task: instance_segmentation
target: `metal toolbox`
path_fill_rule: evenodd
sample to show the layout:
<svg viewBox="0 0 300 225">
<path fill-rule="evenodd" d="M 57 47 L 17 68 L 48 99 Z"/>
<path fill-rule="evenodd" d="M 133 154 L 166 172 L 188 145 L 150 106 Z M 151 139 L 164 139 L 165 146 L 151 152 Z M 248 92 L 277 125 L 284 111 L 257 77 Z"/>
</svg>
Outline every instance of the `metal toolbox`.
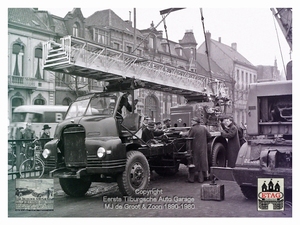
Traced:
<svg viewBox="0 0 300 225">
<path fill-rule="evenodd" d="M 224 200 L 224 185 L 222 184 L 215 184 L 211 183 L 213 184 L 203 184 L 201 187 L 201 200 L 215 200 L 220 201 Z"/>
</svg>

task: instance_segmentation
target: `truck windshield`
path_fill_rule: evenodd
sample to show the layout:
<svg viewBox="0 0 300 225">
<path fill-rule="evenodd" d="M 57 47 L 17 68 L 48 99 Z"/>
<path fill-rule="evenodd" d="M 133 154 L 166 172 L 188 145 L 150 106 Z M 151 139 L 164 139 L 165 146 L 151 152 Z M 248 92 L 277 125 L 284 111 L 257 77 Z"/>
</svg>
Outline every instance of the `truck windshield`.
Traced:
<svg viewBox="0 0 300 225">
<path fill-rule="evenodd" d="M 74 102 L 70 107 L 66 116 L 65 119 L 82 116 L 85 115 L 112 115 L 114 111 L 116 103 L 116 97 L 107 96 L 107 97 L 100 96 L 96 96 L 91 99 L 86 99 L 79 101 Z"/>
</svg>

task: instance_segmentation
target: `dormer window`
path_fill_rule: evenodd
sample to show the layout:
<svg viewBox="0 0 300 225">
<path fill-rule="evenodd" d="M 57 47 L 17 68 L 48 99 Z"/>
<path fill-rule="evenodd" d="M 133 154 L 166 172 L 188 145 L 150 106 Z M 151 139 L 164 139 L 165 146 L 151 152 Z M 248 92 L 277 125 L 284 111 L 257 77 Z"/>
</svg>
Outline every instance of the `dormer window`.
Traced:
<svg viewBox="0 0 300 225">
<path fill-rule="evenodd" d="M 182 47 L 178 44 L 175 45 L 175 50 L 178 55 L 181 56 L 183 55 Z"/>
<path fill-rule="evenodd" d="M 149 48 L 153 49 L 154 47 L 154 38 L 153 37 L 149 37 Z"/>
</svg>

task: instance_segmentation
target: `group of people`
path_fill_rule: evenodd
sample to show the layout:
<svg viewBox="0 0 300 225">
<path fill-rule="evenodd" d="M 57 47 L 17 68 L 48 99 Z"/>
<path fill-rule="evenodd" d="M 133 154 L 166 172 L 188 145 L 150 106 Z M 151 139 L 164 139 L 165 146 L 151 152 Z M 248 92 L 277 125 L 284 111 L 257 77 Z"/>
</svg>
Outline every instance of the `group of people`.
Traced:
<svg viewBox="0 0 300 225">
<path fill-rule="evenodd" d="M 152 142 L 150 143 L 155 143 L 159 142 L 154 138 L 157 138 L 163 135 L 167 130 L 167 129 L 171 127 L 171 120 L 168 118 L 164 119 L 163 121 L 164 125 L 160 122 L 153 122 L 149 117 L 145 117 L 143 123 L 143 127 L 141 139 L 146 143 Z"/>
<path fill-rule="evenodd" d="M 25 129 L 24 127 L 20 127 L 17 129 L 15 138 L 16 140 L 16 157 L 17 155 L 16 164 L 16 165 L 18 169 L 21 163 L 21 159 L 20 158 L 21 152 L 25 154 L 27 156 L 32 156 L 33 152 L 30 152 L 29 149 L 33 142 L 25 140 L 33 140 L 38 139 L 38 138 L 35 132 L 32 128 L 32 124 L 31 123 L 27 123 Z M 47 124 L 45 124 L 42 129 L 42 133 L 39 139 L 41 147 L 43 150 L 45 143 L 49 142 L 50 136 L 50 131 L 51 127 Z M 25 141 L 20 141 L 23 140 Z"/>
<path fill-rule="evenodd" d="M 202 183 L 205 180 L 209 180 L 209 170 L 208 157 L 207 144 L 211 136 L 210 132 L 208 131 L 206 127 L 200 124 L 201 123 L 200 118 L 194 117 L 191 121 L 191 127 L 188 131 L 179 133 L 183 136 L 192 137 L 193 139 L 191 148 L 192 152 L 192 166 L 189 165 L 188 168 L 189 169 L 187 182 L 194 183 L 196 178 L 198 182 Z M 241 133 L 240 129 L 234 122 L 232 117 L 225 117 L 219 120 L 219 125 L 221 132 L 221 136 L 228 140 L 227 163 L 227 167 L 234 167 L 237 157 L 240 146 L 243 144 L 243 137 Z M 160 122 L 153 122 L 150 118 L 146 117 L 143 122 L 142 134 L 141 139 L 146 143 L 152 143 L 156 144 L 158 139 L 165 133 L 167 129 L 171 127 L 171 120 L 167 118 L 163 120 L 164 125 Z M 122 97 L 122 99 L 117 112 L 121 115 L 121 111 L 123 106 L 130 112 L 134 111 L 135 108 L 138 101 L 135 99 L 133 106 L 128 102 L 128 98 L 129 92 L 126 92 Z"/>
<path fill-rule="evenodd" d="M 195 178 L 199 183 L 203 183 L 205 180 L 209 180 L 209 169 L 208 160 L 207 145 L 208 141 L 211 137 L 211 135 L 205 126 L 201 125 L 199 117 L 194 117 L 191 121 L 191 127 L 189 131 L 185 132 L 181 132 L 181 136 L 187 136 L 193 138 L 192 145 L 192 161 L 193 165 L 188 167 L 188 177 L 187 182 L 191 183 L 195 183 Z M 240 146 L 238 127 L 234 123 L 232 117 L 226 117 L 219 121 L 219 124 L 221 132 L 221 136 L 228 140 L 228 144 L 227 159 L 228 160 L 227 167 L 234 167 L 237 157 Z"/>
</svg>

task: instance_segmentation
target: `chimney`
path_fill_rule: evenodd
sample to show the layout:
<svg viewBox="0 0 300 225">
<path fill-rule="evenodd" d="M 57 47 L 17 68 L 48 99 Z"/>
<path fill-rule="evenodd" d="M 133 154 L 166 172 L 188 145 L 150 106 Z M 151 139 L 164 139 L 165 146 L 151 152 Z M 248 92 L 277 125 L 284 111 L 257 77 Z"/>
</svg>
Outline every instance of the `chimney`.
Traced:
<svg viewBox="0 0 300 225">
<path fill-rule="evenodd" d="M 206 49 L 206 52 L 210 52 L 211 46 L 210 47 L 211 43 L 211 33 L 208 31 L 205 33 L 207 44 L 208 49 Z"/>
<path fill-rule="evenodd" d="M 221 37 L 219 37 L 218 42 L 221 43 Z"/>
<path fill-rule="evenodd" d="M 236 51 L 237 51 L 237 43 L 232 43 L 231 46 L 232 49 Z"/>
<path fill-rule="evenodd" d="M 207 41 L 210 41 L 211 37 L 211 34 L 208 30 L 206 33 L 206 37 Z"/>
</svg>

